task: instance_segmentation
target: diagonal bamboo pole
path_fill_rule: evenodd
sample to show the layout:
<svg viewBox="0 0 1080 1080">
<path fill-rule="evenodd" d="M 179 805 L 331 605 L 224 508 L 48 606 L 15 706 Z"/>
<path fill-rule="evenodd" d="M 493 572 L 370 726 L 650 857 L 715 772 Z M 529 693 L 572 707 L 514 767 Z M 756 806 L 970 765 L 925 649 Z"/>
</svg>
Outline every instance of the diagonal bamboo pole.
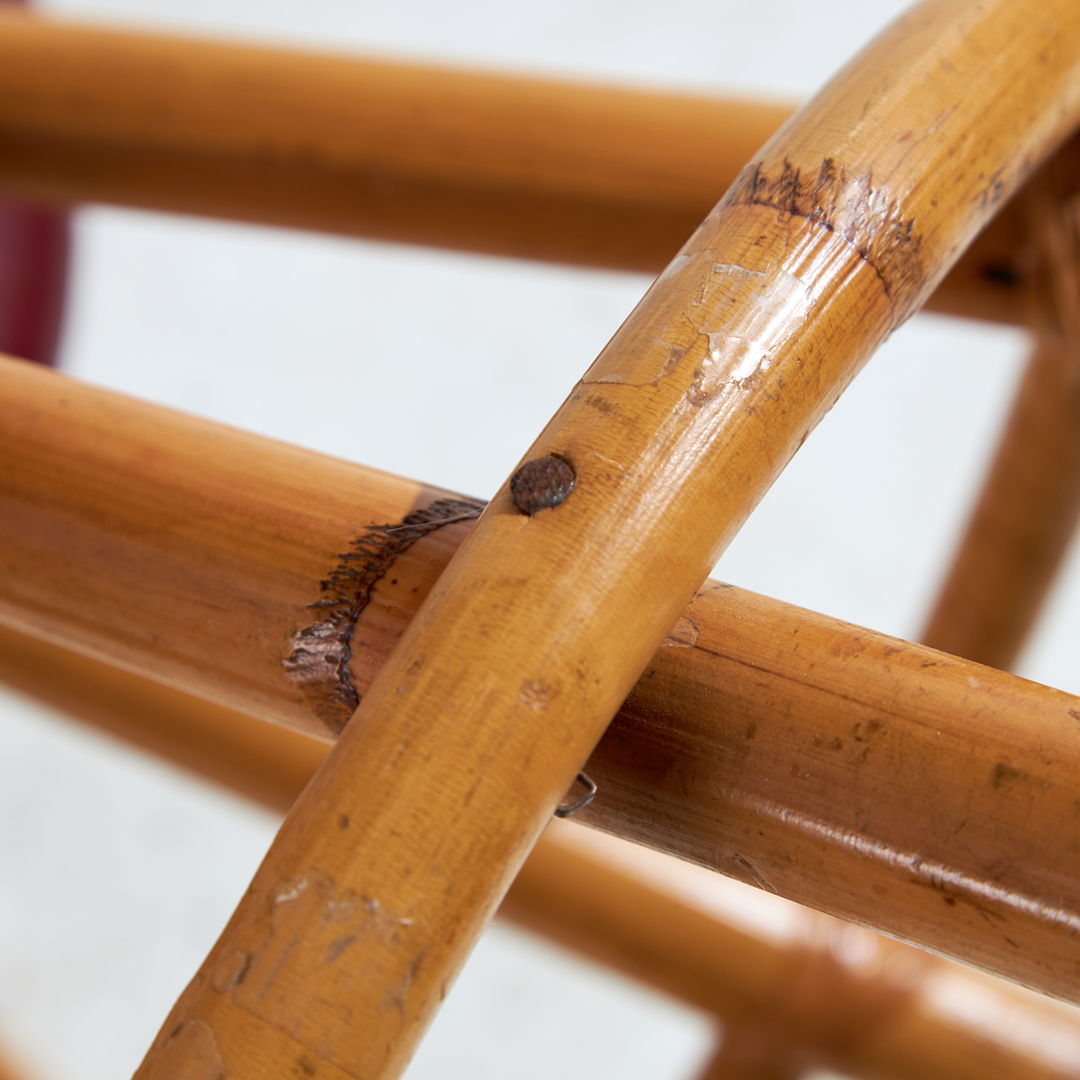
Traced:
<svg viewBox="0 0 1080 1080">
<path fill-rule="evenodd" d="M 1074 160 L 1060 155 L 1029 186 L 1023 204 L 1032 222 L 1030 230 L 1039 264 L 1035 279 L 1037 290 L 1032 320 L 1036 327 L 1036 345 L 1023 375 L 995 457 L 921 639 L 931 646 L 1006 670 L 1014 667 L 1072 543 L 1080 513 L 1080 199 L 1080 181 Z"/>
<path fill-rule="evenodd" d="M 919 638 L 931 647 L 1004 669 L 1014 668 L 1070 548 L 1080 513 L 1080 355 L 1075 344 L 1056 338 L 1041 337 L 1027 364 L 993 463 L 927 623 Z"/>
<path fill-rule="evenodd" d="M 824 1065 L 883 1080 L 997 1080 L 1063 1080 L 1073 1072 L 1018 1052 L 994 1025 L 943 1014 L 927 981 L 947 977 L 992 1000 L 993 1015 L 1010 1014 L 1013 1033 L 1026 1028 L 1028 1036 L 1080 1044 L 1074 1018 L 1033 999 L 856 928 L 844 927 L 838 942 L 836 924 L 804 912 L 798 943 L 786 943 L 724 923 L 721 907 L 707 912 L 683 898 L 668 882 L 657 888 L 641 869 L 618 866 L 602 844 L 584 843 L 581 831 L 557 822 L 550 825 L 513 883 L 500 909 L 500 916 L 741 1028 L 762 1029 L 774 1059 Z M 0 680 L 93 726 L 115 734 L 279 812 L 286 813 L 328 750 L 324 742 L 209 703 L 36 639 L 0 627 Z M 850 962 L 853 947 L 861 959 Z"/>
<path fill-rule="evenodd" d="M 414 64 L 177 38 L 11 16 L 0 19 L 0 185 L 30 197 L 65 202 L 98 201 L 325 230 L 373 238 L 657 273 L 751 157 L 791 113 L 790 106 L 427 67 Z M 1007 213 L 984 234 L 930 302 L 938 310 L 1001 321 L 1024 322 L 1023 223 Z"/>
<path fill-rule="evenodd" d="M 1073 831 L 1053 824 L 1069 818 L 1080 769 L 1073 738 L 1080 700 L 938 653 L 711 582 L 684 612 L 588 764 L 603 786 L 601 798 L 580 817 L 817 906 L 1074 999 L 1072 926 L 1080 919 L 1080 900 L 1069 883 L 1080 870 Z M 6 392 L 0 410 L 0 511 L 7 525 L 0 548 L 0 620 L 284 725 L 327 736 L 340 729 L 469 527 L 478 503 L 152 406 L 8 360 L 0 368 Z M 228 741 L 231 716 L 164 708 L 126 734 L 144 740 L 151 729 L 167 753 L 208 742 L 226 783 L 245 773 L 246 740 Z M 4 648 L 32 669 L 32 658 L 8 639 Z M 124 712 L 122 678 L 113 713 Z M 315 764 L 297 760 L 303 777 Z"/>
<path fill-rule="evenodd" d="M 147 1055 L 139 1076 L 175 1076 L 181 1067 L 244 1078 L 290 1067 L 328 1078 L 397 1076 L 461 961 L 577 769 L 718 553 L 809 430 L 881 340 L 918 305 L 1026 168 L 1061 141 L 1080 113 L 1080 14 L 1062 0 L 1045 4 L 1037 21 L 1015 0 L 929 0 L 875 42 L 772 141 L 651 290 L 531 449 L 514 494 L 501 491 L 407 630 L 325 764 L 297 802 L 234 916 Z"/>
</svg>

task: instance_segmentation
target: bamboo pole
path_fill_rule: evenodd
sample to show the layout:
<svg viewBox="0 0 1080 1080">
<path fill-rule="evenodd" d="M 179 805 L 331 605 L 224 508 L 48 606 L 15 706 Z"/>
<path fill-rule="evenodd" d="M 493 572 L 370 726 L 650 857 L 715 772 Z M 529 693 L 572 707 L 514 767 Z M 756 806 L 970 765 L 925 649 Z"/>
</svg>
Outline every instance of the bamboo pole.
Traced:
<svg viewBox="0 0 1080 1080">
<path fill-rule="evenodd" d="M 935 648 L 1003 669 L 1013 668 L 1041 611 L 1075 534 L 1080 508 L 1080 363 L 1075 344 L 1042 336 L 1029 359 L 991 468 L 920 640 Z"/>
<path fill-rule="evenodd" d="M 1013 668 L 1072 543 L 1080 513 L 1080 203 L 1080 181 L 1075 162 L 1059 157 L 1030 185 L 1024 202 L 1038 263 L 1032 323 L 1036 326 L 1036 345 L 1023 375 L 995 456 L 922 637 L 930 646 L 1004 669 Z"/>
<path fill-rule="evenodd" d="M 1073 830 L 1054 823 L 1072 820 L 1080 772 L 1073 737 L 1080 699 L 713 582 L 683 613 L 588 765 L 603 793 L 580 817 L 797 899 L 1075 1000 L 1070 929 L 1080 917 L 1080 899 L 1070 885 L 1079 863 Z M 0 513 L 8 524 L 0 551 L 0 620 L 274 722 L 330 737 L 349 717 L 349 693 L 361 697 L 470 525 L 477 503 L 128 399 L 24 364 L 1 361 Z M 228 720 L 207 715 L 193 733 L 183 713 L 155 727 L 165 743 L 210 741 L 223 769 L 244 768 L 246 741 L 218 750 L 214 732 L 231 730 Z M 308 606 L 327 596 L 319 581 L 332 581 L 330 609 Z"/>
<path fill-rule="evenodd" d="M 1030 998 L 864 931 L 804 912 L 800 923 L 804 936 L 795 944 L 741 930 L 681 896 L 678 883 L 649 881 L 646 868 L 619 867 L 601 845 L 568 824 L 553 821 L 523 867 L 500 908 L 499 916 L 724 1020 L 729 1031 L 758 1031 L 774 1060 L 824 1065 L 883 1080 L 987 1080 L 1007 1075 L 1012 1080 L 1064 1080 L 1072 1071 L 1019 1053 L 993 1024 L 943 1015 L 930 992 L 930 982 L 947 974 L 993 1002 L 995 1015 L 1008 1012 L 1013 1031 L 1026 1027 L 1050 1039 L 1067 1037 L 1080 1046 L 1075 1021 Z M 33 638 L 0 627 L 0 680 L 93 726 L 111 732 L 279 812 L 287 811 L 328 750 L 322 741 L 207 702 Z"/>
<path fill-rule="evenodd" d="M 652 273 L 659 271 L 745 164 L 791 113 L 788 105 L 444 69 L 390 61 L 168 37 L 9 15 L 0 20 L 0 185 L 29 197 L 66 203 L 96 201 L 331 231 L 372 238 Z M 935 310 L 1001 321 L 1023 322 L 1026 312 L 1022 223 L 1008 213 L 985 234 L 931 300 Z"/>
<path fill-rule="evenodd" d="M 292 1068 L 332 1078 L 398 1076 L 466 954 L 606 724 L 723 548 L 799 444 L 881 340 L 916 309 L 1000 201 L 1015 190 L 1028 166 L 1050 152 L 1080 117 L 1080 11 L 1065 0 L 1048 0 L 1036 21 L 1018 0 L 930 0 L 877 39 L 767 146 L 653 286 L 532 447 L 513 488 L 500 490 L 380 671 L 330 756 L 294 806 L 227 928 L 163 1027 L 137 1075 L 161 1078 L 193 1066 L 239 1078 Z"/>
</svg>

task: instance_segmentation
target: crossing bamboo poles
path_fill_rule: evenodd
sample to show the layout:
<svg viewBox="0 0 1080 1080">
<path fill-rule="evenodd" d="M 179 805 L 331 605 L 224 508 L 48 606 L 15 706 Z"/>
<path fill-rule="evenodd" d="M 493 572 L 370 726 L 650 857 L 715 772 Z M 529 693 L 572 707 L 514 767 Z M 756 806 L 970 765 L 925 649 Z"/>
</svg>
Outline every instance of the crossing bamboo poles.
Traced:
<svg viewBox="0 0 1080 1080">
<path fill-rule="evenodd" d="M 581 818 L 845 916 L 1071 998 L 1069 926 L 1080 914 L 1080 900 L 1067 885 L 1078 859 L 1068 821 L 1080 770 L 1072 740 L 1079 700 L 969 663 L 713 583 L 683 613 L 589 763 L 603 794 Z M 240 710 L 327 738 L 348 720 L 352 696 L 360 698 L 468 529 L 480 505 L 448 493 L 151 406 L 12 361 L 1 362 L 0 510 L 7 525 L 0 548 L 0 620 Z M 209 741 L 225 783 L 247 773 L 246 740 L 230 741 L 231 715 L 154 707 L 155 726 L 138 721 L 126 737 L 158 740 L 167 753 Z M 297 787 L 315 762 L 287 753 Z M 121 679 L 112 712 L 139 718 L 147 710 L 124 705 Z M 33 671 L 35 661 L 8 640 L 4 649 Z M 1003 936 L 1027 942 L 1023 952 L 1003 945 Z"/>
<path fill-rule="evenodd" d="M 456 970 L 588 752 L 719 553 L 768 485 L 875 346 L 919 304 L 998 203 L 1080 118 L 1080 13 L 1062 0 L 1044 6 L 1039 21 L 1015 0 L 930 0 L 881 36 L 769 144 L 652 288 L 534 445 L 514 491 L 501 489 L 383 667 L 328 759 L 292 810 L 236 913 L 150 1049 L 139 1076 L 169 1076 L 192 1064 L 237 1078 L 290 1064 L 326 1078 L 397 1076 Z"/>
<path fill-rule="evenodd" d="M 648 866 L 628 868 L 573 826 L 552 823 L 518 875 L 500 909 L 499 916 L 726 1021 L 725 1042 L 731 1050 L 731 1032 L 742 1029 L 760 1036 L 748 1049 L 769 1047 L 768 1060 L 804 1069 L 815 1063 L 882 1080 L 997 1080 L 1063 1080 L 1073 1074 L 1052 1061 L 1024 1055 L 1017 1051 L 1016 1035 L 1080 1045 L 1066 1012 L 873 935 L 803 912 L 798 939 L 788 941 L 754 933 L 725 921 L 723 905 L 703 909 L 684 897 L 665 866 L 664 884 L 649 879 Z M 0 626 L 0 680 L 80 720 L 117 735 L 283 814 L 289 809 L 327 751 L 327 743 L 209 702 Z M 995 1015 L 1009 1013 L 1010 1031 L 943 1013 L 931 990 L 946 977 L 993 1001 Z M 761 1053 L 745 1055 L 760 1070 Z M 854 947 L 861 960 L 855 965 L 847 959 Z"/>
<path fill-rule="evenodd" d="M 7 14 L 0 19 L 0 186 L 29 198 L 64 202 L 95 201 L 324 230 L 365 237 L 653 273 L 660 271 L 749 159 L 791 113 L 787 105 L 455 70 L 383 60 L 169 37 Z M 1024 322 L 1023 224 L 1008 214 L 986 232 L 930 301 L 939 310 L 1001 321 Z"/>
</svg>

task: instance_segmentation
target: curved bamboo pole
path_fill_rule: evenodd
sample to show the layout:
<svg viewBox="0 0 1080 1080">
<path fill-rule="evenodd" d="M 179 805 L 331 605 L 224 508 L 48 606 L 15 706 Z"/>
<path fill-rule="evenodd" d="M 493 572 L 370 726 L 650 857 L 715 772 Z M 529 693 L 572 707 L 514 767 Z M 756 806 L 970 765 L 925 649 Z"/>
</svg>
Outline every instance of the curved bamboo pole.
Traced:
<svg viewBox="0 0 1080 1080">
<path fill-rule="evenodd" d="M 771 141 L 652 288 L 532 447 L 514 497 L 500 490 L 405 633 L 318 774 L 294 806 L 229 924 L 155 1040 L 138 1075 L 165 1078 L 192 1064 L 239 1079 L 289 1067 L 335 1078 L 398 1076 L 466 954 L 590 749 L 715 559 L 799 444 L 880 341 L 924 299 L 994 208 L 1080 118 L 1080 12 L 1067 0 L 1046 0 L 1036 21 L 1018 0 L 928 0 L 877 40 Z"/>
<path fill-rule="evenodd" d="M 379 239 L 657 273 L 757 150 L 792 112 L 786 105 L 453 70 L 403 63 L 134 33 L 10 15 L 0 20 L 0 184 L 30 197 L 64 202 L 99 201 L 331 231 Z M 1022 323 L 1026 314 L 1022 222 L 1007 214 L 984 234 L 931 300 L 938 311 Z"/>
<path fill-rule="evenodd" d="M 931 981 L 946 975 L 991 997 L 995 1015 L 1008 1012 L 1013 1033 L 1024 1027 L 1045 1039 L 1069 1038 L 1080 1049 L 1080 1033 L 1046 1004 L 862 930 L 845 926 L 804 911 L 800 924 L 804 937 L 793 943 L 753 934 L 723 921 L 722 906 L 706 911 L 681 897 L 678 886 L 653 884 L 641 869 L 620 867 L 600 845 L 569 825 L 553 821 L 514 881 L 498 913 L 504 918 L 702 1010 L 717 1014 L 733 1029 L 760 1030 L 776 1061 L 823 1065 L 882 1080 L 998 1080 L 1066 1080 L 1073 1071 L 1019 1053 L 993 1024 L 959 1020 L 942 1012 L 929 991 Z M 6 628 L 0 628 L 0 681 L 282 813 L 286 813 L 327 752 L 325 742 L 204 701 Z"/>
<path fill-rule="evenodd" d="M 1072 999 L 1070 927 L 1080 920 L 1080 899 L 1070 884 L 1080 869 L 1071 818 L 1080 769 L 1073 738 L 1080 700 L 988 669 L 711 582 L 685 610 L 589 762 L 603 793 L 580 817 L 817 906 Z M 467 530 L 478 503 L 145 404 L 9 360 L 0 370 L 7 393 L 0 404 L 0 510 L 7 525 L 0 548 L 0 620 L 253 714 L 327 737 L 345 724 L 353 696 L 362 696 Z M 185 729 L 192 720 L 166 709 L 154 730 L 167 748 L 210 740 L 226 780 L 245 769 L 245 740 L 220 750 L 214 728 L 229 731 L 229 715 L 200 714 L 201 732 Z M 309 606 L 327 595 L 319 581 L 333 582 L 330 608 Z"/>
</svg>

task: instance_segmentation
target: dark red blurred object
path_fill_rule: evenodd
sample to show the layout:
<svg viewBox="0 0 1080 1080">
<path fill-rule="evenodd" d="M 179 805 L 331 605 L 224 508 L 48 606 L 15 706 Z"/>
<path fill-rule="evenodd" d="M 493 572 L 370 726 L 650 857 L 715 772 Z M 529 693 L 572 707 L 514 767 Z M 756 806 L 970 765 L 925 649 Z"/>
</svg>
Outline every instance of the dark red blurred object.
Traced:
<svg viewBox="0 0 1080 1080">
<path fill-rule="evenodd" d="M 0 196 L 0 352 L 51 365 L 56 364 L 66 288 L 70 237 L 69 215 L 65 212 L 29 205 Z M 0 4 L 22 4 L 24 0 L 0 0 Z"/>
</svg>

